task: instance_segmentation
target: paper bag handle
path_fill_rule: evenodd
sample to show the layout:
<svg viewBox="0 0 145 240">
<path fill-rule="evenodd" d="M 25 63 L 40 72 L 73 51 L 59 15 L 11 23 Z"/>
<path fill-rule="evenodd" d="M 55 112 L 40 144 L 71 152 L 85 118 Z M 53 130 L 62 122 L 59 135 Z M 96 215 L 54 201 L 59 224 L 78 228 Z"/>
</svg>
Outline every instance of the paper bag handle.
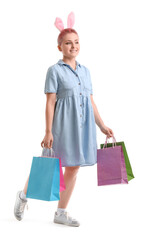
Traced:
<svg viewBox="0 0 145 240">
<path fill-rule="evenodd" d="M 115 144 L 116 147 L 116 140 L 113 134 L 112 138 L 113 140 L 113 146 L 112 144 L 113 148 Z M 104 145 L 103 148 L 104 149 L 106 145 L 107 148 L 107 140 L 109 139 L 106 135 L 106 140 Z"/>
<path fill-rule="evenodd" d="M 41 156 L 54 157 L 55 157 L 55 153 L 53 149 L 54 148 L 47 148 L 43 147 L 42 154 Z"/>
</svg>

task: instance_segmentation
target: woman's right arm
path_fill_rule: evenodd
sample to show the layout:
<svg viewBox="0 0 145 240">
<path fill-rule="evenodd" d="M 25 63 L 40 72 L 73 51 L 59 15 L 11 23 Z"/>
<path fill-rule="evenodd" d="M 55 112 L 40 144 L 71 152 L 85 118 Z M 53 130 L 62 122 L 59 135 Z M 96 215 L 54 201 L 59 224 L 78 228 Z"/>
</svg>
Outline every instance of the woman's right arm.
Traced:
<svg viewBox="0 0 145 240">
<path fill-rule="evenodd" d="M 52 148 L 53 141 L 52 128 L 54 113 L 55 106 L 56 102 L 56 93 L 46 93 L 46 106 L 45 115 L 46 125 L 45 136 L 42 142 L 41 143 L 42 148 L 43 146 L 45 147 Z"/>
<path fill-rule="evenodd" d="M 45 132 L 47 133 L 51 132 L 52 128 L 53 118 L 54 114 L 54 110 L 56 101 L 56 93 L 47 93 L 46 96 L 47 94 L 46 98 L 47 96 L 46 105 L 46 109 L 45 113 L 46 119 L 46 128 Z"/>
</svg>

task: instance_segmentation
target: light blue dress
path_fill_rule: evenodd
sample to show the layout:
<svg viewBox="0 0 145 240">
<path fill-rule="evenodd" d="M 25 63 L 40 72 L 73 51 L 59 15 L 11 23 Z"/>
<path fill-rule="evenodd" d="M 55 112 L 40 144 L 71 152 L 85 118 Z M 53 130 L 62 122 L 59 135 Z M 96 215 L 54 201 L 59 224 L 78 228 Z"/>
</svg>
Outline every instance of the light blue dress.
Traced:
<svg viewBox="0 0 145 240">
<path fill-rule="evenodd" d="M 57 63 L 49 67 L 47 71 L 44 90 L 44 93 L 56 93 L 57 100 L 56 101 L 53 122 L 52 126 L 53 142 L 53 148 L 56 157 L 61 158 L 62 167 L 71 166 L 86 166 L 93 165 L 97 163 L 97 136 L 95 119 L 92 105 L 90 97 L 90 94 L 93 94 L 91 78 L 89 69 L 83 65 L 76 61 L 77 66 L 75 71 L 71 66 L 66 64 L 61 58 Z"/>
</svg>

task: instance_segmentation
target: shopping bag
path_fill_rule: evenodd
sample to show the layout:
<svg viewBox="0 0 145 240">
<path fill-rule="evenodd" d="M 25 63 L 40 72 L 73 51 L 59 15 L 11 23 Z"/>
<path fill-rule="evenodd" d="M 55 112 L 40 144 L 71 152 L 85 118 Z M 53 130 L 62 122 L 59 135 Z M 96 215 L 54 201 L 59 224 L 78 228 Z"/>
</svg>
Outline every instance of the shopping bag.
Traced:
<svg viewBox="0 0 145 240">
<path fill-rule="evenodd" d="M 61 158 L 59 158 L 59 162 L 60 172 L 60 192 L 66 189 L 65 186 L 63 174 L 61 162 Z M 52 148 L 48 149 L 50 148 L 46 148 L 44 147 L 42 151 L 42 156 L 49 157 L 55 157 L 55 153 L 53 149 Z"/>
<path fill-rule="evenodd" d="M 42 151 L 43 156 L 37 157 L 33 157 L 29 178 L 27 191 L 26 196 L 27 198 L 31 198 L 40 200 L 49 201 L 53 201 L 60 200 L 60 194 L 59 196 L 60 188 L 60 173 L 62 170 L 61 165 L 61 161 L 60 159 L 56 157 L 52 157 L 44 156 Z M 63 182 L 63 186 L 61 187 L 61 191 L 65 189 L 65 186 L 63 180 L 63 174 L 61 177 L 61 181 Z"/>
<path fill-rule="evenodd" d="M 115 137 L 113 135 L 113 142 L 112 147 L 104 147 L 107 146 L 107 136 L 106 139 L 105 144 L 104 144 L 102 149 L 98 149 L 97 152 L 97 170 L 98 186 L 104 185 L 117 184 L 128 184 L 127 174 L 126 169 L 124 156 L 122 146 L 117 146 Z"/>
<path fill-rule="evenodd" d="M 128 181 L 129 181 L 134 178 L 134 176 L 131 165 L 129 159 L 125 145 L 126 144 L 122 141 L 123 142 L 116 142 L 117 147 L 118 146 L 122 146 L 124 156 L 126 168 Z M 107 143 L 107 147 L 112 147 L 112 143 Z M 100 147 L 103 148 L 104 144 L 100 144 Z"/>
</svg>

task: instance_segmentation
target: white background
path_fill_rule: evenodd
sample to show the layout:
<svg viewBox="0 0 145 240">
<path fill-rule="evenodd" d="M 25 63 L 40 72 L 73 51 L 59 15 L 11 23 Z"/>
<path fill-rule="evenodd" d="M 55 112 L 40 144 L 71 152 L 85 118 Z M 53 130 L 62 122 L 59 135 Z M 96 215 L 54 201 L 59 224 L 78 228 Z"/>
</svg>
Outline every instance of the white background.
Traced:
<svg viewBox="0 0 145 240">
<path fill-rule="evenodd" d="M 145 238 L 144 229 L 145 200 L 144 194 L 144 170 L 145 166 L 144 147 L 144 124 L 145 120 L 144 107 L 145 53 L 145 2 L 140 0 L 107 0 L 71 1 L 65 0 L 57 1 L 35 0 L 15 1 L 6 0 L 0 2 L 0 109 L 1 113 L 0 122 L 0 147 L 1 151 L 0 162 L 0 236 L 1 240 L 11 238 L 20 239 L 62 239 L 87 238 L 103 240 L 107 239 L 112 240 Z M 90 69 L 93 87 L 94 99 L 104 123 L 113 130 L 117 141 L 124 141 L 125 143 L 135 178 L 126 185 L 97 186 L 97 165 L 81 168 L 78 174 L 77 183 L 67 209 L 73 217 L 78 219 L 82 225 L 78 228 L 74 228 L 53 224 L 53 218 L 58 202 L 47 202 L 35 200 L 29 200 L 29 210 L 25 214 L 23 221 L 19 222 L 14 218 L 13 209 L 17 191 L 23 188 L 30 169 L 31 162 L 33 156 L 40 156 L 42 149 L 40 145 L 45 133 L 45 107 L 46 97 L 44 93 L 44 85 L 47 68 L 63 57 L 57 48 L 57 39 L 59 31 L 54 25 L 55 17 L 61 17 L 66 29 L 67 17 L 72 10 L 75 14 L 75 22 L 74 29 L 78 32 L 80 40 L 80 53 L 76 60 Z M 97 138 L 98 146 L 105 141 L 105 136 L 97 126 Z"/>
</svg>

